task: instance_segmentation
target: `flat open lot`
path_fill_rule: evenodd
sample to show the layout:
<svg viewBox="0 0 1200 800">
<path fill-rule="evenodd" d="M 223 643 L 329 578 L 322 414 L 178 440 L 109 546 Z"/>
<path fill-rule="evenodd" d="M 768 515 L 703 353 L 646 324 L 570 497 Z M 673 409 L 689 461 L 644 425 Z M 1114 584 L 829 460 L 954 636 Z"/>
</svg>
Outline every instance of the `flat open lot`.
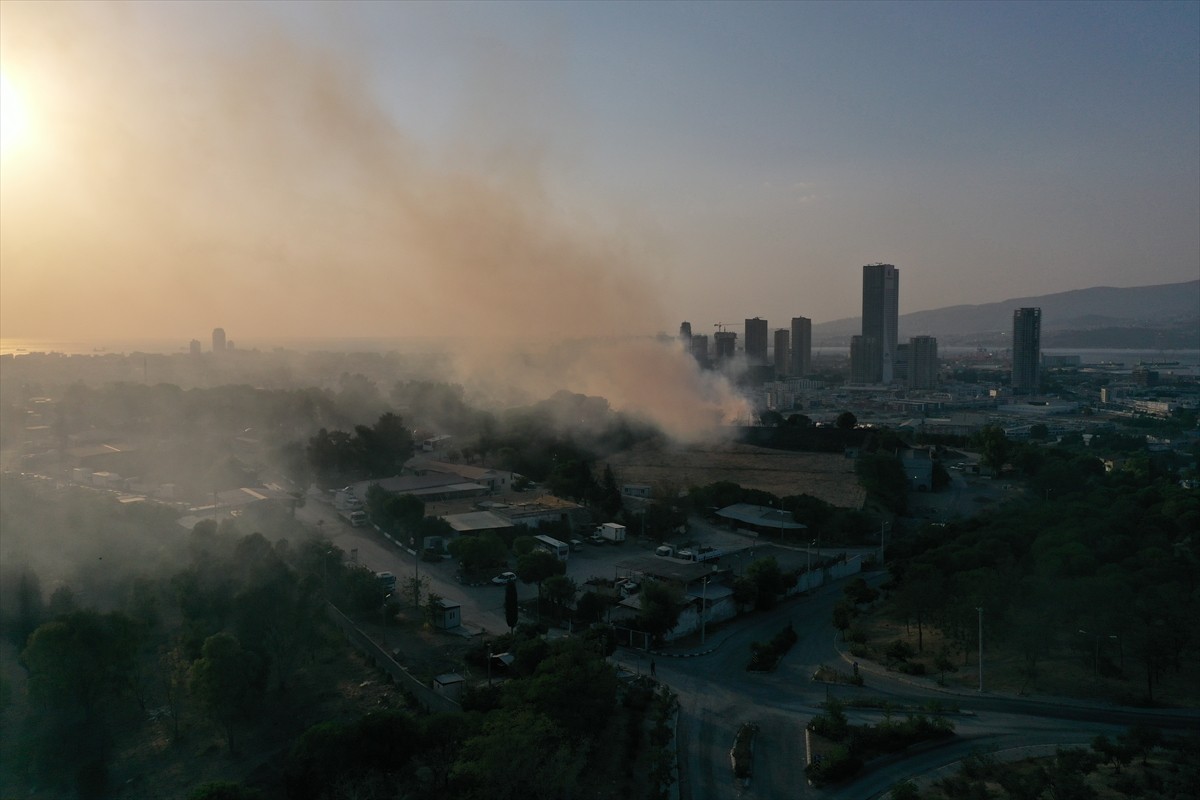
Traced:
<svg viewBox="0 0 1200 800">
<path fill-rule="evenodd" d="M 808 494 L 840 507 L 861 508 L 866 497 L 854 473 L 854 461 L 839 454 L 830 454 L 774 450 L 742 444 L 727 443 L 685 447 L 637 448 L 614 455 L 606 460 L 613 470 L 619 484 L 645 484 L 677 491 L 721 481 L 731 481 L 744 487 L 767 491 L 779 496 Z"/>
</svg>

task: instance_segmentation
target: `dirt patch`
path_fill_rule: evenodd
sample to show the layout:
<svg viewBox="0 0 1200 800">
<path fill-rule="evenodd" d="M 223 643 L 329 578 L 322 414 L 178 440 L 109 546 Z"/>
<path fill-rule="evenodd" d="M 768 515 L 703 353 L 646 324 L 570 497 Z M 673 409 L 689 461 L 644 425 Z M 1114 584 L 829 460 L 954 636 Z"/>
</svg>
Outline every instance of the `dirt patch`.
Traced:
<svg viewBox="0 0 1200 800">
<path fill-rule="evenodd" d="M 475 675 L 466 661 L 467 652 L 478 645 L 478 640 L 465 638 L 435 629 L 425 623 L 422 613 L 412 608 L 411 603 L 398 611 L 395 619 L 387 627 L 359 622 L 359 627 L 390 654 L 406 671 L 426 684 L 430 684 L 434 676 L 455 671 L 469 681 L 481 678 Z"/>
<path fill-rule="evenodd" d="M 776 450 L 734 443 L 685 447 L 656 447 L 644 445 L 612 456 L 605 461 L 612 469 L 619 483 L 647 484 L 654 487 L 656 496 L 672 496 L 691 487 L 707 485 L 719 481 L 730 481 L 745 487 L 769 492 L 781 497 L 806 493 L 842 508 L 861 508 L 866 497 L 854 473 L 854 461 L 841 455 Z"/>
</svg>

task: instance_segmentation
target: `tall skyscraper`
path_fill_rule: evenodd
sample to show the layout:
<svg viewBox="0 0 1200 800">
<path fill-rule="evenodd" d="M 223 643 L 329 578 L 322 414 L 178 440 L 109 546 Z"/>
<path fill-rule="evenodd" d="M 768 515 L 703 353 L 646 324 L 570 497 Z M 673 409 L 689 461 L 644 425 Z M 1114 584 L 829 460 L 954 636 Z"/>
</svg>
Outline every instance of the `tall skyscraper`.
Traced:
<svg viewBox="0 0 1200 800">
<path fill-rule="evenodd" d="M 751 365 L 763 365 L 768 364 L 768 321 L 757 317 L 752 319 L 745 319 L 745 352 L 747 363 Z"/>
<path fill-rule="evenodd" d="M 935 337 L 929 336 L 919 336 L 910 338 L 908 346 L 907 383 L 910 388 L 917 389 L 931 389 L 936 387 L 938 383 L 938 368 L 937 341 Z"/>
<path fill-rule="evenodd" d="M 690 351 L 692 355 L 701 366 L 706 367 L 709 365 L 709 340 L 707 335 L 698 334 L 692 336 L 690 344 Z"/>
<path fill-rule="evenodd" d="M 877 383 L 877 368 L 880 361 L 880 349 L 878 340 L 873 337 L 858 335 L 851 337 L 850 355 L 851 359 L 851 382 L 858 384 Z"/>
<path fill-rule="evenodd" d="M 791 321 L 791 356 L 790 375 L 795 376 L 803 376 L 809 374 L 811 367 L 811 319 L 803 317 L 794 317 Z"/>
<path fill-rule="evenodd" d="M 737 336 L 736 332 L 720 330 L 714 334 L 715 359 L 717 362 L 733 358 L 736 351 L 736 340 Z"/>
<path fill-rule="evenodd" d="M 895 358 L 893 360 L 893 383 L 905 386 L 909 386 L 910 343 L 898 343 L 897 345 Z"/>
<path fill-rule="evenodd" d="M 690 347 L 691 340 L 693 335 L 691 323 L 688 320 L 681 323 L 679 330 L 679 338 L 685 345 Z"/>
<path fill-rule="evenodd" d="M 192 339 L 189 344 L 189 351 L 191 355 L 196 356 L 201 355 L 201 344 L 200 340 L 196 339 Z"/>
<path fill-rule="evenodd" d="M 870 376 L 866 383 L 891 383 L 893 378 L 892 362 L 895 356 L 898 333 L 898 297 L 899 271 L 894 265 L 877 263 L 863 266 L 862 337 L 874 339 L 878 342 L 877 364 L 864 365 L 870 369 Z"/>
<path fill-rule="evenodd" d="M 214 353 L 223 352 L 226 348 L 226 335 L 224 329 L 218 327 L 213 330 L 212 335 L 212 349 Z"/>
<path fill-rule="evenodd" d="M 1040 383 L 1040 342 L 1041 308 L 1019 308 L 1014 311 L 1013 320 L 1012 353 L 1012 378 L 1011 383 L 1014 393 L 1027 394 L 1037 394 Z"/>
<path fill-rule="evenodd" d="M 777 329 L 774 334 L 774 367 L 777 376 L 787 374 L 790 359 L 789 332 L 787 329 Z"/>
</svg>

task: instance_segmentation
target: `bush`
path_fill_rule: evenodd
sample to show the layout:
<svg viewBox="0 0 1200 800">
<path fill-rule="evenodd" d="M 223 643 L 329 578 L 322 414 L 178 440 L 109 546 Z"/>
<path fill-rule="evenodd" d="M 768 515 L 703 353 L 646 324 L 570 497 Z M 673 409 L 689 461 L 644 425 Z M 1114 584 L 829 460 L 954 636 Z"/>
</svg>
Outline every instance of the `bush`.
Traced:
<svg viewBox="0 0 1200 800">
<path fill-rule="evenodd" d="M 885 648 L 885 656 L 889 663 L 903 662 L 915 655 L 915 649 L 909 644 L 902 640 L 895 640 Z"/>
<path fill-rule="evenodd" d="M 751 642 L 751 658 L 746 668 L 749 671 L 770 671 L 774 669 L 780 659 L 797 641 L 798 637 L 790 622 L 787 626 L 775 635 L 769 643 Z"/>
<path fill-rule="evenodd" d="M 851 752 L 848 748 L 840 747 L 833 753 L 824 757 L 819 756 L 805 768 L 806 777 L 816 785 L 821 785 L 846 779 L 856 774 L 862 768 L 862 761 Z"/>
<path fill-rule="evenodd" d="M 905 661 L 897 665 L 897 669 L 901 672 L 909 675 L 922 676 L 926 674 L 926 668 L 924 664 L 920 662 L 909 662 Z"/>
</svg>

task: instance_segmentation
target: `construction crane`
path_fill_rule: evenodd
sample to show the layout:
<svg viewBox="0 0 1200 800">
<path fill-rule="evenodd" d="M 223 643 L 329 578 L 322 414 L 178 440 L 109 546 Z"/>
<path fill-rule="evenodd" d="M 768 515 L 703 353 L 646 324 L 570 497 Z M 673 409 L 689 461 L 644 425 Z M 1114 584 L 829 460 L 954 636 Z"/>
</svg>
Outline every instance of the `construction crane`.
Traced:
<svg viewBox="0 0 1200 800">
<path fill-rule="evenodd" d="M 724 332 L 725 328 L 727 324 L 718 322 L 719 323 L 714 323 L 714 327 L 718 329 L 719 332 Z"/>
</svg>

